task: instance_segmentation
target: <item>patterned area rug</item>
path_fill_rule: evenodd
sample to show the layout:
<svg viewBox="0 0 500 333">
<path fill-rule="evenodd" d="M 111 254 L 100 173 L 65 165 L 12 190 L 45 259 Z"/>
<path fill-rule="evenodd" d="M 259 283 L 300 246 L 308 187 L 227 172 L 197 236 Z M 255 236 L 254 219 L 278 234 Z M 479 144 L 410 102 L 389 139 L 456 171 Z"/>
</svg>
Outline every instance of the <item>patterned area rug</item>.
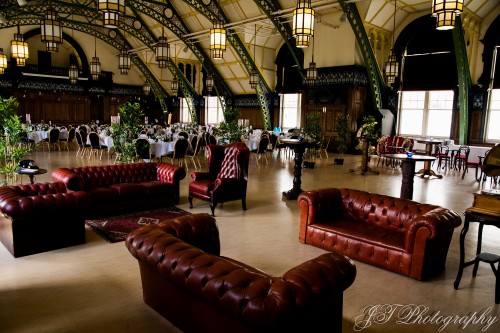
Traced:
<svg viewBox="0 0 500 333">
<path fill-rule="evenodd" d="M 130 232 L 144 225 L 158 223 L 162 221 L 190 214 L 190 213 L 176 207 L 169 207 L 160 209 L 133 213 L 99 219 L 94 219 L 86 220 L 85 223 L 93 230 L 109 242 L 113 243 L 116 242 L 124 241 Z"/>
</svg>

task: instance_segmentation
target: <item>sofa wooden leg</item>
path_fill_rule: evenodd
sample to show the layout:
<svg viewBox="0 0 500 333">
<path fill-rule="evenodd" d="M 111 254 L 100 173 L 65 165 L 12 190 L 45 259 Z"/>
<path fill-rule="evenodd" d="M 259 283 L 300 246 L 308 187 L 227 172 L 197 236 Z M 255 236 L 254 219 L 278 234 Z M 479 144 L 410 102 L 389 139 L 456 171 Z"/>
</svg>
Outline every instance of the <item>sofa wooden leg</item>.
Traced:
<svg viewBox="0 0 500 333">
<path fill-rule="evenodd" d="M 214 214 L 215 209 L 217 205 L 217 203 L 212 203 L 214 204 L 210 204 L 211 212 L 212 212 L 212 216 L 216 216 Z"/>
<path fill-rule="evenodd" d="M 193 197 L 192 196 L 188 196 L 188 200 L 190 205 L 189 208 L 193 208 Z"/>
<path fill-rule="evenodd" d="M 242 199 L 242 206 L 243 210 L 247 210 L 246 202 L 246 198 L 244 196 Z"/>
</svg>

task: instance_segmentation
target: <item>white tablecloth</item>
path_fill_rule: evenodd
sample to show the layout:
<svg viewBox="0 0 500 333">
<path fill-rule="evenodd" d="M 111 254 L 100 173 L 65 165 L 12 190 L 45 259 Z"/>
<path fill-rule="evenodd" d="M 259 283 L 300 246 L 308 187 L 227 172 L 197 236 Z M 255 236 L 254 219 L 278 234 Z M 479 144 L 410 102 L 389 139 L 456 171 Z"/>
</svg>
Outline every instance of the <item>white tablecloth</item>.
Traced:
<svg viewBox="0 0 500 333">
<path fill-rule="evenodd" d="M 34 140 L 35 144 L 47 138 L 48 136 L 49 131 L 33 131 L 28 133 L 28 138 Z M 64 129 L 62 130 L 60 130 L 59 139 L 67 139 L 68 137 L 68 130 Z"/>
</svg>

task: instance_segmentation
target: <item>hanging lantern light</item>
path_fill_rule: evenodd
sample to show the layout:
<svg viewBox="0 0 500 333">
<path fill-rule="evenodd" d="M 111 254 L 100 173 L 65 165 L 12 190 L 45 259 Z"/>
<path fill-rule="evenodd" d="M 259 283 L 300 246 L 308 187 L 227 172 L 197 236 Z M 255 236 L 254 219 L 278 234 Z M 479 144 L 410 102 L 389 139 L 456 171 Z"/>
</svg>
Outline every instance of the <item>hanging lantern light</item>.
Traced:
<svg viewBox="0 0 500 333">
<path fill-rule="evenodd" d="M 255 67 L 254 67 L 250 70 L 249 75 L 249 80 L 250 86 L 253 90 L 254 89 L 257 87 L 259 80 L 259 74 Z M 256 47 L 257 29 L 255 24 L 254 44 L 254 53 L 253 58 L 254 56 L 254 61 L 255 63 L 256 55 Z"/>
<path fill-rule="evenodd" d="M 433 0 L 431 10 L 432 16 L 436 16 L 436 30 L 446 30 L 453 29 L 455 25 L 456 16 L 461 14 L 463 10 L 463 0 Z"/>
<path fill-rule="evenodd" d="M 314 41 L 313 39 L 312 50 L 312 58 L 306 73 L 306 84 L 311 86 L 314 85 L 317 78 L 317 71 L 316 64 L 314 61 Z"/>
<path fill-rule="evenodd" d="M 61 44 L 63 41 L 63 33 L 61 23 L 57 19 L 57 13 L 51 9 L 48 9 L 46 12 L 45 19 L 42 19 L 40 23 L 41 29 L 41 40 L 46 43 L 46 50 L 50 52 L 58 52 L 58 44 Z"/>
<path fill-rule="evenodd" d="M 129 54 L 127 50 L 122 50 L 119 56 L 119 65 L 120 73 L 124 75 L 127 75 L 129 71 L 131 66 L 131 62 Z"/>
<path fill-rule="evenodd" d="M 213 88 L 214 82 L 214 81 L 213 77 L 211 73 L 208 73 L 206 79 L 205 83 L 206 87 L 208 93 L 211 93 Z"/>
<path fill-rule="evenodd" d="M 93 80 L 99 80 L 99 79 L 101 72 L 101 64 L 99 60 L 99 57 L 95 56 L 93 58 L 92 56 L 92 61 L 90 63 L 90 73 L 92 77 Z"/>
<path fill-rule="evenodd" d="M 119 23 L 119 17 L 125 15 L 126 8 L 125 5 L 125 0 L 98 0 L 98 11 L 104 13 L 104 26 L 108 28 L 112 28 L 113 29 L 118 27 Z"/>
<path fill-rule="evenodd" d="M 171 89 L 174 95 L 177 95 L 178 90 L 179 86 L 179 82 L 176 74 L 175 73 L 171 84 Z"/>
<path fill-rule="evenodd" d="M 7 57 L 3 52 L 3 48 L 0 48 L 0 74 L 4 74 L 5 70 L 5 68 L 6 70 L 8 65 L 7 61 Z"/>
<path fill-rule="evenodd" d="M 314 34 L 314 19 L 315 11 L 311 7 L 311 0 L 298 0 L 297 6 L 293 13 L 293 28 L 292 33 L 296 40 L 296 47 L 301 48 L 308 47 L 310 39 Z"/>
<path fill-rule="evenodd" d="M 68 73 L 69 79 L 71 84 L 77 84 L 78 82 L 78 77 L 79 75 L 77 66 L 75 64 L 71 64 L 69 68 L 69 72 Z"/>
<path fill-rule="evenodd" d="M 97 58 L 96 49 L 96 40 L 97 38 L 95 36 L 95 53 L 93 58 L 92 56 L 92 60 L 90 63 L 90 73 L 92 77 L 93 80 L 99 80 L 99 79 L 101 72 L 101 64 L 98 57 Z"/>
<path fill-rule="evenodd" d="M 394 1 L 393 27 L 392 44 L 391 54 L 390 55 L 385 65 L 385 70 L 386 82 L 389 86 L 389 84 L 393 84 L 395 82 L 395 78 L 398 76 L 399 72 L 399 63 L 395 54 L 393 51 L 394 49 L 394 41 L 396 21 L 397 3 L 397 1 Z"/>
<path fill-rule="evenodd" d="M 148 96 L 151 90 L 151 87 L 147 81 L 146 81 L 143 87 L 143 91 L 146 96 Z"/>
<path fill-rule="evenodd" d="M 158 67 L 161 68 L 166 68 L 167 66 L 168 61 L 169 57 L 169 50 L 170 46 L 167 42 L 167 37 L 162 35 L 163 36 L 159 37 L 159 42 L 157 43 L 156 52 L 156 60 L 158 63 Z"/>
<path fill-rule="evenodd" d="M 19 33 L 19 26 L 18 28 L 18 32 L 14 34 L 14 38 L 11 42 L 11 54 L 12 58 L 20 59 L 24 59 L 22 60 L 17 62 L 18 65 L 23 66 L 25 65 L 19 64 L 20 62 L 25 64 L 25 60 L 29 58 L 29 51 L 27 42 L 24 41 L 23 35 Z"/>
<path fill-rule="evenodd" d="M 221 21 L 215 21 L 212 29 L 210 29 L 210 46 L 211 54 L 213 59 L 223 59 L 223 53 L 226 48 L 226 29 L 223 28 Z"/>
<path fill-rule="evenodd" d="M 18 67 L 24 67 L 26 64 L 26 59 L 24 58 L 16 58 L 16 63 Z"/>
</svg>

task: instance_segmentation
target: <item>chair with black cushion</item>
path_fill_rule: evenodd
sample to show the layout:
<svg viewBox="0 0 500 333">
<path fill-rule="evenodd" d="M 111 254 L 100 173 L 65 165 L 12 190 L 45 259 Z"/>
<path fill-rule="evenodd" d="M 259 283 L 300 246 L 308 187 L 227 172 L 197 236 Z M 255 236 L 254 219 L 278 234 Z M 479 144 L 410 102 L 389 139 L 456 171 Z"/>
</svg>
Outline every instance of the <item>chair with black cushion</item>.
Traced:
<svg viewBox="0 0 500 333">
<path fill-rule="evenodd" d="M 246 204 L 246 195 L 248 175 L 249 150 L 245 144 L 241 142 L 235 142 L 226 146 L 216 145 L 211 145 L 207 146 L 208 157 L 207 172 L 191 172 L 192 181 L 189 185 L 189 191 L 188 198 L 191 209 L 193 206 L 193 198 L 210 202 L 211 211 L 213 216 L 217 204 L 241 199 L 243 211 L 247 209 Z"/>
<path fill-rule="evenodd" d="M 28 133 L 26 131 L 22 131 L 19 135 L 20 141 L 22 146 L 27 149 L 30 150 L 32 150 L 33 149 L 35 145 L 35 141 L 33 139 L 29 139 Z"/>
<path fill-rule="evenodd" d="M 68 137 L 65 139 L 59 139 L 59 142 L 65 144 L 66 147 L 69 152 L 69 144 L 74 142 L 76 133 L 76 129 L 75 128 L 71 128 L 68 132 Z"/>
<path fill-rule="evenodd" d="M 102 158 L 103 150 L 108 150 L 108 147 L 105 145 L 101 145 L 99 135 L 95 132 L 90 132 L 88 136 L 90 143 L 89 160 L 93 155 L 97 156 L 99 153 L 99 159 L 101 160 Z M 109 155 L 108 153 L 108 157 L 109 159 Z"/>
<path fill-rule="evenodd" d="M 91 145 L 86 143 L 86 140 L 84 140 L 81 132 L 80 131 L 76 131 L 75 134 L 76 141 L 78 146 L 78 149 L 76 153 L 77 158 L 78 156 L 83 157 L 88 150 L 89 148 L 90 150 Z"/>
<path fill-rule="evenodd" d="M 151 146 L 150 142 L 146 139 L 142 138 L 139 138 L 135 140 L 136 149 L 137 153 L 137 158 L 138 162 L 149 162 L 153 160 L 157 159 L 155 155 L 151 153 Z"/>
<path fill-rule="evenodd" d="M 251 151 L 255 156 L 257 165 L 259 165 L 259 158 L 261 159 L 265 159 L 266 163 L 267 164 L 268 164 L 267 153 L 268 146 L 269 144 L 269 140 L 268 136 L 263 135 L 260 139 L 257 147 L 258 148 Z"/>
<path fill-rule="evenodd" d="M 182 138 L 188 139 L 189 137 L 188 133 L 184 131 L 182 131 L 178 133 L 179 138 L 180 137 L 184 137 Z"/>
<path fill-rule="evenodd" d="M 59 136 L 60 132 L 59 129 L 55 128 L 52 128 L 49 132 L 47 138 L 42 140 L 42 148 L 44 148 L 46 144 L 50 153 L 50 146 L 53 146 L 54 150 L 57 145 L 58 150 L 60 150 L 59 141 Z"/>
<path fill-rule="evenodd" d="M 192 149 L 187 151 L 186 158 L 192 159 L 191 160 L 195 169 L 198 169 L 198 164 L 201 169 L 201 163 L 199 162 L 198 155 L 201 149 L 201 145 L 202 137 L 194 136 L 193 137 L 191 141 L 191 147 Z"/>
<path fill-rule="evenodd" d="M 175 160 L 177 163 L 180 167 L 184 163 L 186 170 L 188 170 L 188 166 L 186 160 L 186 156 L 189 144 L 188 140 L 182 137 L 179 137 L 176 141 L 174 145 L 174 151 L 167 153 L 167 154 L 160 157 L 161 160 L 165 157 L 170 159 L 172 164 L 175 164 Z"/>
</svg>

